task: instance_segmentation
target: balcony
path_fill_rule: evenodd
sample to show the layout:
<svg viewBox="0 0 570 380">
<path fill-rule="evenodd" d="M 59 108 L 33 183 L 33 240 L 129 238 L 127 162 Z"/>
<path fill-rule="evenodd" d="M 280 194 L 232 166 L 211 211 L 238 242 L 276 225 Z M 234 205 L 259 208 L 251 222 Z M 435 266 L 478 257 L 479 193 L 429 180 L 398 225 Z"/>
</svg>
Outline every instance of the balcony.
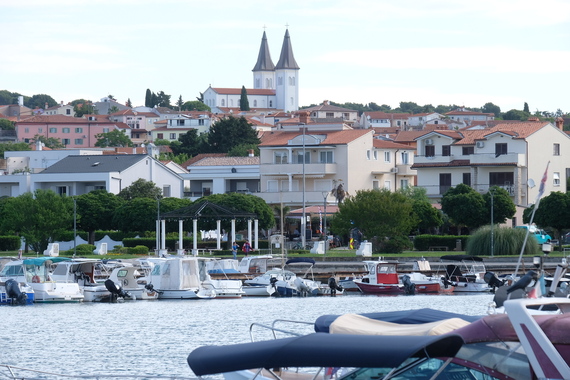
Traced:
<svg viewBox="0 0 570 380">
<path fill-rule="evenodd" d="M 281 175 L 286 175 L 290 174 L 295 176 L 303 174 L 303 164 L 298 163 L 287 164 L 260 164 L 260 176 Z M 335 175 L 337 172 L 337 163 L 308 163 L 304 165 L 305 169 L 305 175 Z"/>
<path fill-rule="evenodd" d="M 279 192 L 262 192 L 255 194 L 265 200 L 269 204 L 280 204 L 282 201 L 284 205 L 290 204 L 301 205 L 303 200 L 303 191 L 283 191 Z M 324 201 L 322 191 L 305 191 L 305 202 L 306 206 L 317 205 L 324 206 Z M 329 205 L 336 201 L 334 197 L 329 195 L 327 199 Z"/>
<path fill-rule="evenodd" d="M 414 164 L 430 164 L 449 163 L 453 160 L 458 159 L 468 159 L 472 156 L 457 156 L 451 155 L 447 156 L 437 155 L 431 156 L 419 155 L 415 155 L 414 158 Z"/>
<path fill-rule="evenodd" d="M 468 156 L 472 165 L 486 165 L 493 166 L 498 164 L 502 164 L 513 163 L 520 167 L 526 167 L 526 154 L 512 153 L 497 155 L 493 153 L 483 153 L 481 154 L 475 154 Z"/>
</svg>

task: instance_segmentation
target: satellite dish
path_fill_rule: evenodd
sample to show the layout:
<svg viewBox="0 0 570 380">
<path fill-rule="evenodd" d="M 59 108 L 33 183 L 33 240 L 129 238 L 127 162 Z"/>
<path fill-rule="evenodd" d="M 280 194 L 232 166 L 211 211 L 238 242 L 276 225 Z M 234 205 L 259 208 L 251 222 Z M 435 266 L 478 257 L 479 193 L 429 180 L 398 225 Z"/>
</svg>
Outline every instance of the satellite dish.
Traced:
<svg viewBox="0 0 570 380">
<path fill-rule="evenodd" d="M 533 179 L 529 178 L 527 182 L 527 183 L 530 188 L 534 188 L 535 187 L 535 183 Z"/>
</svg>

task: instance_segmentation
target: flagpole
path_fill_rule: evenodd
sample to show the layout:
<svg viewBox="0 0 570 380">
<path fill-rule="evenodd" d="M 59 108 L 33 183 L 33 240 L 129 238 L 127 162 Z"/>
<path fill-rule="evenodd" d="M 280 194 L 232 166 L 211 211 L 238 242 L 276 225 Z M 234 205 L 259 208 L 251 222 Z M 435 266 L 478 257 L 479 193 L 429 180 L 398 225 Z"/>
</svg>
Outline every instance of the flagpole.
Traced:
<svg viewBox="0 0 570 380">
<path fill-rule="evenodd" d="M 548 161 L 547 166 L 540 184 L 539 190 L 535 204 L 531 216 L 526 233 L 521 250 L 518 261 L 517 260 L 517 265 L 515 269 L 514 276 L 518 274 L 519 267 L 522 261 L 522 258 L 530 232 L 530 226 L 532 225 L 536 211 L 539 207 L 540 201 L 545 189 L 545 185 L 547 178 L 547 174 L 550 161 Z"/>
</svg>

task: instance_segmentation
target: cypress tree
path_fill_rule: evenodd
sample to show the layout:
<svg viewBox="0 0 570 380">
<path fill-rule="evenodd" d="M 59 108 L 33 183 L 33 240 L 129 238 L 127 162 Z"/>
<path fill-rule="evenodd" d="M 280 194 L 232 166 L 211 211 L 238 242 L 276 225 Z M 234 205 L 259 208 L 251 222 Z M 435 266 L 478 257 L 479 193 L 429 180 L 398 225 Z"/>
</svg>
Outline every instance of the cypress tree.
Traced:
<svg viewBox="0 0 570 380">
<path fill-rule="evenodd" d="M 245 86 L 242 86 L 240 101 L 240 110 L 243 111 L 248 111 L 250 110 L 249 103 Z"/>
<path fill-rule="evenodd" d="M 152 107 L 152 95 L 150 89 L 148 89 L 146 90 L 145 101 L 145 107 Z"/>
</svg>

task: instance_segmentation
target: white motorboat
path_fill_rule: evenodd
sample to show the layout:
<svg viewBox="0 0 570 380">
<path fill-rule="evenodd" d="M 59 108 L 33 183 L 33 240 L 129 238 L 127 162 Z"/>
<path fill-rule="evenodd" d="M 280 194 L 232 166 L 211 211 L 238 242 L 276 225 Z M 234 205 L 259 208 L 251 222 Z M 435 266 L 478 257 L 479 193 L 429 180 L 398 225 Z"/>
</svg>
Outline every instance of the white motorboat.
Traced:
<svg viewBox="0 0 570 380">
<path fill-rule="evenodd" d="M 57 282 L 52 279 L 50 273 L 50 266 L 54 263 L 70 259 L 62 257 L 39 257 L 27 259 L 11 261 L 6 264 L 0 273 L 0 281 L 4 282 L 11 278 L 20 283 L 24 283 L 30 286 L 34 291 L 34 302 L 80 302 L 84 300 L 84 296 L 77 282 Z"/>
<path fill-rule="evenodd" d="M 13 279 L 9 279 L 4 282 L 0 282 L 0 305 L 20 305 L 33 304 L 35 296 L 34 291 L 32 287 L 25 283 L 19 283 Z"/>
<path fill-rule="evenodd" d="M 122 290 L 130 295 L 132 300 L 153 300 L 158 298 L 159 292 L 154 289 L 152 285 L 146 283 L 144 278 L 145 268 L 134 266 L 115 267 L 108 278 L 123 289 Z"/>
<path fill-rule="evenodd" d="M 482 258 L 477 256 L 465 255 L 446 255 L 439 258 L 450 263 L 446 265 L 444 282 L 445 281 L 453 286 L 456 293 L 463 292 L 490 292 L 492 288 L 489 285 L 484 279 L 484 277 L 487 272 Z"/>
<path fill-rule="evenodd" d="M 206 263 L 207 259 L 199 257 L 189 256 L 172 256 L 168 257 L 150 257 L 143 260 L 147 262 L 152 266 L 152 270 L 144 280 L 149 284 L 152 284 L 154 290 L 158 291 L 159 294 L 158 299 L 211 299 L 216 297 L 216 291 L 213 283 L 207 281 L 211 279 L 207 272 Z"/>
<path fill-rule="evenodd" d="M 289 296 L 297 295 L 297 287 L 294 283 L 297 275 L 293 272 L 282 269 L 271 269 L 263 274 L 250 279 L 244 280 L 244 284 L 243 289 L 248 296 L 268 296 L 272 295 Z"/>
<path fill-rule="evenodd" d="M 103 264 L 99 259 L 91 259 L 77 258 L 58 262 L 51 273 L 52 280 L 59 283 L 77 283 L 84 296 L 84 302 L 105 302 L 110 300 L 111 294 L 104 284 L 104 282 L 97 282 L 96 277 L 101 278 L 101 268 Z"/>
</svg>

